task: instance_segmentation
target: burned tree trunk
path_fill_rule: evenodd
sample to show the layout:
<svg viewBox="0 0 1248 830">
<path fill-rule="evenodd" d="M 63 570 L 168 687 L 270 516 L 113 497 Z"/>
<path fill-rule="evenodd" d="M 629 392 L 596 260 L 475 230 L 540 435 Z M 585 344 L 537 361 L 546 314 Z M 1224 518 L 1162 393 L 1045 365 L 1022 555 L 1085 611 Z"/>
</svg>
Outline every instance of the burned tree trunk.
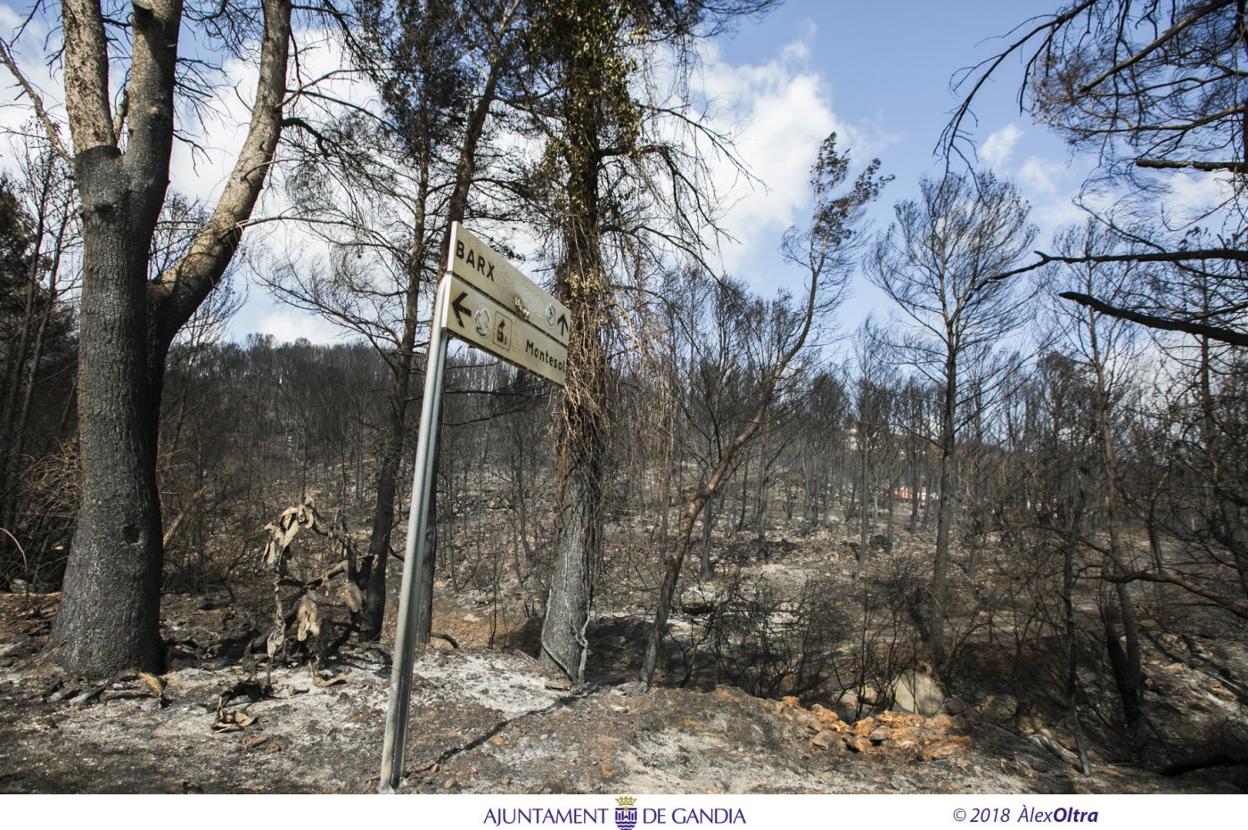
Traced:
<svg viewBox="0 0 1248 830">
<path fill-rule="evenodd" d="M 369 555 L 371 562 L 366 581 L 364 638 L 377 639 L 381 632 L 386 600 L 386 570 L 396 507 L 397 479 L 407 435 L 407 417 L 417 330 L 417 310 L 422 273 L 429 255 L 425 242 L 428 220 L 425 209 L 429 194 L 429 155 L 427 151 L 422 158 L 412 225 L 413 242 L 408 263 L 403 327 L 390 402 L 389 430 L 377 477 L 377 493 L 370 538 Z M 457 164 L 442 243 L 435 254 L 444 254 L 449 245 L 452 224 L 464 221 L 476 167 L 477 151 L 509 52 L 495 51 L 482 93 L 469 115 Z M 437 509 L 435 496 L 430 502 L 425 567 L 418 579 L 428 603 L 424 608 L 417 609 L 416 643 L 428 643 L 431 631 L 433 585 L 436 568 Z M 435 448 L 435 477 L 438 466 Z"/>
<path fill-rule="evenodd" d="M 937 533 L 929 600 L 925 612 L 924 624 L 934 664 L 942 667 L 947 657 L 945 628 L 949 597 L 948 580 L 949 551 L 952 525 L 954 518 L 954 491 L 953 474 L 956 433 L 957 369 L 956 352 L 950 349 L 945 365 L 945 387 L 941 413 L 939 460 L 939 498 L 937 514 Z"/>
<path fill-rule="evenodd" d="M 585 635 L 593 593 L 593 569 L 601 552 L 605 493 L 606 425 L 609 369 L 601 338 L 606 289 L 598 247 L 597 170 L 583 169 L 573 179 L 574 201 L 586 205 L 590 212 L 575 225 L 568 241 L 568 254 L 558 282 L 558 294 L 573 314 L 573 327 L 570 333 L 567 383 L 561 406 L 562 427 L 559 438 L 560 524 L 555 547 L 555 565 L 541 638 L 542 658 L 573 679 L 582 680 L 587 652 Z"/>
<path fill-rule="evenodd" d="M 75 158 L 75 171 L 82 197 L 84 248 L 83 298 L 80 321 L 79 390 L 79 437 L 82 463 L 82 499 L 51 645 L 60 647 L 60 659 L 86 674 L 104 674 L 125 668 L 160 669 L 163 661 L 159 630 L 159 589 L 162 558 L 160 500 L 155 474 L 160 395 L 166 347 L 152 343 L 147 303 L 147 250 L 133 239 L 145 229 L 134 229 L 135 199 L 119 150 L 111 146 L 84 151 Z"/>
<path fill-rule="evenodd" d="M 390 398 L 388 430 L 377 476 L 377 490 L 367 559 L 360 575 L 365 585 L 362 637 L 367 640 L 378 640 L 382 631 L 386 599 L 386 576 L 394 518 L 398 475 L 403 455 L 407 430 L 407 415 L 417 328 L 418 303 L 425 252 L 425 204 L 428 186 L 428 164 L 423 164 L 420 172 L 412 226 L 413 242 L 407 266 L 403 328 Z"/>
<path fill-rule="evenodd" d="M 182 8 L 176 0 L 163 0 L 134 9 L 125 110 L 115 124 L 110 108 L 108 50 L 103 11 L 94 0 L 66 0 L 62 7 L 65 36 L 66 98 L 83 219 L 83 268 L 78 393 L 82 488 L 76 531 L 65 577 L 63 598 L 48 645 L 69 668 L 93 676 L 128 668 L 158 668 L 163 660 L 159 632 L 159 586 L 163 555 L 156 459 L 160 400 L 166 355 L 173 338 L 222 278 L 261 190 L 280 134 L 292 9 L 288 0 L 263 0 L 264 24 L 258 83 L 249 130 L 216 207 L 181 259 L 155 282 L 148 282 L 150 245 L 166 193 L 173 136 L 175 70 Z M 121 124 L 127 129 L 124 153 L 117 130 Z"/>
</svg>

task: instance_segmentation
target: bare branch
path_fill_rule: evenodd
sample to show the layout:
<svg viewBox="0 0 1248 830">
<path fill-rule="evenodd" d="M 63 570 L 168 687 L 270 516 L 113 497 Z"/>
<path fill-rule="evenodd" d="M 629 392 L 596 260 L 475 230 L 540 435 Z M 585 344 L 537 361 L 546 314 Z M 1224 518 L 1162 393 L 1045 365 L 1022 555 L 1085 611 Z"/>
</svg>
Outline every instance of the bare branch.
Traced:
<svg viewBox="0 0 1248 830">
<path fill-rule="evenodd" d="M 1107 80 L 1120 72 L 1133 66 L 1209 13 L 1232 4 L 1236 0 L 1213 0 L 1213 1 L 1197 7 L 1187 16 L 1151 42 L 1125 59 L 1112 65 L 1095 78 L 1082 86 L 1079 92 L 1088 93 Z"/>
<path fill-rule="evenodd" d="M 1239 174 L 1248 173 L 1248 163 L 1235 161 L 1218 161 L 1176 160 L 1139 158 L 1134 161 L 1137 167 L 1149 169 L 1193 169 L 1208 172 L 1228 171 Z"/>
<path fill-rule="evenodd" d="M 109 97 L 108 47 L 101 10 L 98 3 L 93 0 L 65 0 L 62 4 L 62 21 L 65 45 L 64 51 L 66 100 L 71 135 L 76 155 L 100 146 L 116 146 L 117 137 L 114 132 Z"/>
<path fill-rule="evenodd" d="M 1079 15 L 1093 6 L 1099 0 L 1085 0 L 1064 14 L 1052 16 L 1013 41 L 1007 48 L 992 58 L 968 70 L 967 75 L 982 69 L 970 91 L 964 98 L 956 110 L 954 116 L 942 133 L 938 147 L 943 147 L 946 157 L 954 150 L 964 121 L 971 113 L 974 98 L 999 66 L 1011 55 L 1019 51 L 1036 36 L 1047 32 L 1040 48 L 1051 41 L 1057 31 Z"/>
<path fill-rule="evenodd" d="M 1105 315 L 1138 323 L 1150 328 L 1187 333 L 1238 346 L 1248 346 L 1248 335 L 1228 329 L 1186 320 L 1162 317 L 1107 304 L 1089 295 L 1077 292 L 1060 292 L 1058 296 L 1092 309 Z"/>
<path fill-rule="evenodd" d="M 988 278 L 992 280 L 1002 280 L 1033 271 L 1052 263 L 1071 264 L 1108 263 L 1122 262 L 1127 263 L 1162 262 L 1179 264 L 1184 262 L 1217 260 L 1243 262 L 1248 262 L 1248 251 L 1229 248 L 1203 249 L 1147 252 L 1105 255 L 1073 256 L 1053 256 L 1040 251 L 1033 251 L 1041 260 L 1021 267 L 1005 271 Z"/>
<path fill-rule="evenodd" d="M 66 162 L 73 160 L 63 144 L 57 126 L 48 113 L 41 96 L 26 77 L 17 64 L 8 45 L 0 38 L 0 62 L 8 69 L 22 89 L 23 93 L 29 98 L 37 118 L 43 127 L 54 150 Z"/>
<path fill-rule="evenodd" d="M 1127 583 L 1135 581 L 1149 582 L 1173 585 L 1212 602 L 1219 607 L 1242 619 L 1248 620 L 1248 607 L 1216 594 L 1167 569 L 1163 569 L 1157 572 L 1132 572 L 1119 575 L 1102 575 L 1103 580 L 1113 583 Z"/>
<path fill-rule="evenodd" d="M 291 29 L 291 8 L 289 0 L 264 0 L 264 33 L 261 51 L 258 86 L 247 137 L 212 216 L 197 236 L 186 255 L 149 288 L 149 297 L 158 310 L 157 318 L 161 335 L 170 340 L 222 277 L 230 259 L 240 243 L 243 227 L 259 197 L 281 133 Z"/>
</svg>

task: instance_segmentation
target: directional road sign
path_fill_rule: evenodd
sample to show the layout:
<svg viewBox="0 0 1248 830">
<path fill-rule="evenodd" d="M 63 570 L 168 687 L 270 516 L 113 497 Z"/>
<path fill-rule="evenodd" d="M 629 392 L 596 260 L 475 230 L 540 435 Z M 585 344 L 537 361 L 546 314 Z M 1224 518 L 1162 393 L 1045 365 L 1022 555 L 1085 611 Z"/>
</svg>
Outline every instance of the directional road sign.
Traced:
<svg viewBox="0 0 1248 830">
<path fill-rule="evenodd" d="M 480 347 L 521 368 L 537 374 L 561 386 L 565 384 L 568 337 L 572 318 L 567 308 L 456 222 L 453 226 L 447 271 L 438 285 L 428 355 L 428 361 L 417 442 L 390 691 L 385 724 L 379 790 L 393 792 L 403 778 L 407 722 L 412 682 L 417 608 L 428 607 L 427 585 L 417 586 L 416 574 L 425 572 L 429 529 L 429 502 L 433 488 L 434 462 L 448 333 Z"/>
<path fill-rule="evenodd" d="M 561 386 L 565 384 L 570 311 L 460 224 L 456 224 L 447 263 L 452 276 L 442 315 L 443 324 L 450 333 L 488 351 L 518 367 L 537 374 Z"/>
</svg>

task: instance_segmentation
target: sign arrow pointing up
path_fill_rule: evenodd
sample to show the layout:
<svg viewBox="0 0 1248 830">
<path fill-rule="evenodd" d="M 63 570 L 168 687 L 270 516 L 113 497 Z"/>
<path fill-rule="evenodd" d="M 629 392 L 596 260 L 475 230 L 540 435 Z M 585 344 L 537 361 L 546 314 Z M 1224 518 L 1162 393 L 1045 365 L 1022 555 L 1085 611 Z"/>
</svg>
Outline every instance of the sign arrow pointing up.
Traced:
<svg viewBox="0 0 1248 830">
<path fill-rule="evenodd" d="M 462 315 L 470 314 L 470 310 L 461 304 L 468 296 L 467 292 L 462 292 L 451 302 L 451 310 L 455 313 L 457 324 L 462 328 L 466 328 Z"/>
<path fill-rule="evenodd" d="M 566 314 L 560 314 L 558 321 L 557 321 L 560 327 L 560 331 L 561 335 L 566 335 L 568 329 L 568 325 L 566 317 Z"/>
</svg>

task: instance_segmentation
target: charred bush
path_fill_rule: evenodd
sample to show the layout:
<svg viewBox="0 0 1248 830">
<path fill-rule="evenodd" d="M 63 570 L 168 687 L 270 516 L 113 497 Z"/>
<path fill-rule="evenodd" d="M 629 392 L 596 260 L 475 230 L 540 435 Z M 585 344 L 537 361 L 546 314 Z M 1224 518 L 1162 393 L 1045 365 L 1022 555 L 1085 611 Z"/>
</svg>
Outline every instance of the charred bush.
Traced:
<svg viewBox="0 0 1248 830">
<path fill-rule="evenodd" d="M 828 695 L 847 719 L 856 720 L 871 712 L 893 707 L 900 678 L 918 664 L 921 636 L 915 620 L 916 607 L 922 595 L 921 583 L 912 563 L 901 556 L 880 561 L 875 569 L 863 577 L 853 593 L 843 592 L 841 604 L 848 620 L 843 631 L 844 646 L 831 666 L 832 675 L 828 683 Z"/>
<path fill-rule="evenodd" d="M 784 598 L 776 587 L 765 581 L 748 585 L 738 574 L 729 581 L 724 598 L 709 616 L 706 626 L 706 646 L 714 660 L 721 678 L 756 696 L 803 695 L 822 689 L 832 669 L 834 648 L 848 625 L 837 592 L 827 580 L 815 579 L 806 581 L 794 599 Z"/>
</svg>

